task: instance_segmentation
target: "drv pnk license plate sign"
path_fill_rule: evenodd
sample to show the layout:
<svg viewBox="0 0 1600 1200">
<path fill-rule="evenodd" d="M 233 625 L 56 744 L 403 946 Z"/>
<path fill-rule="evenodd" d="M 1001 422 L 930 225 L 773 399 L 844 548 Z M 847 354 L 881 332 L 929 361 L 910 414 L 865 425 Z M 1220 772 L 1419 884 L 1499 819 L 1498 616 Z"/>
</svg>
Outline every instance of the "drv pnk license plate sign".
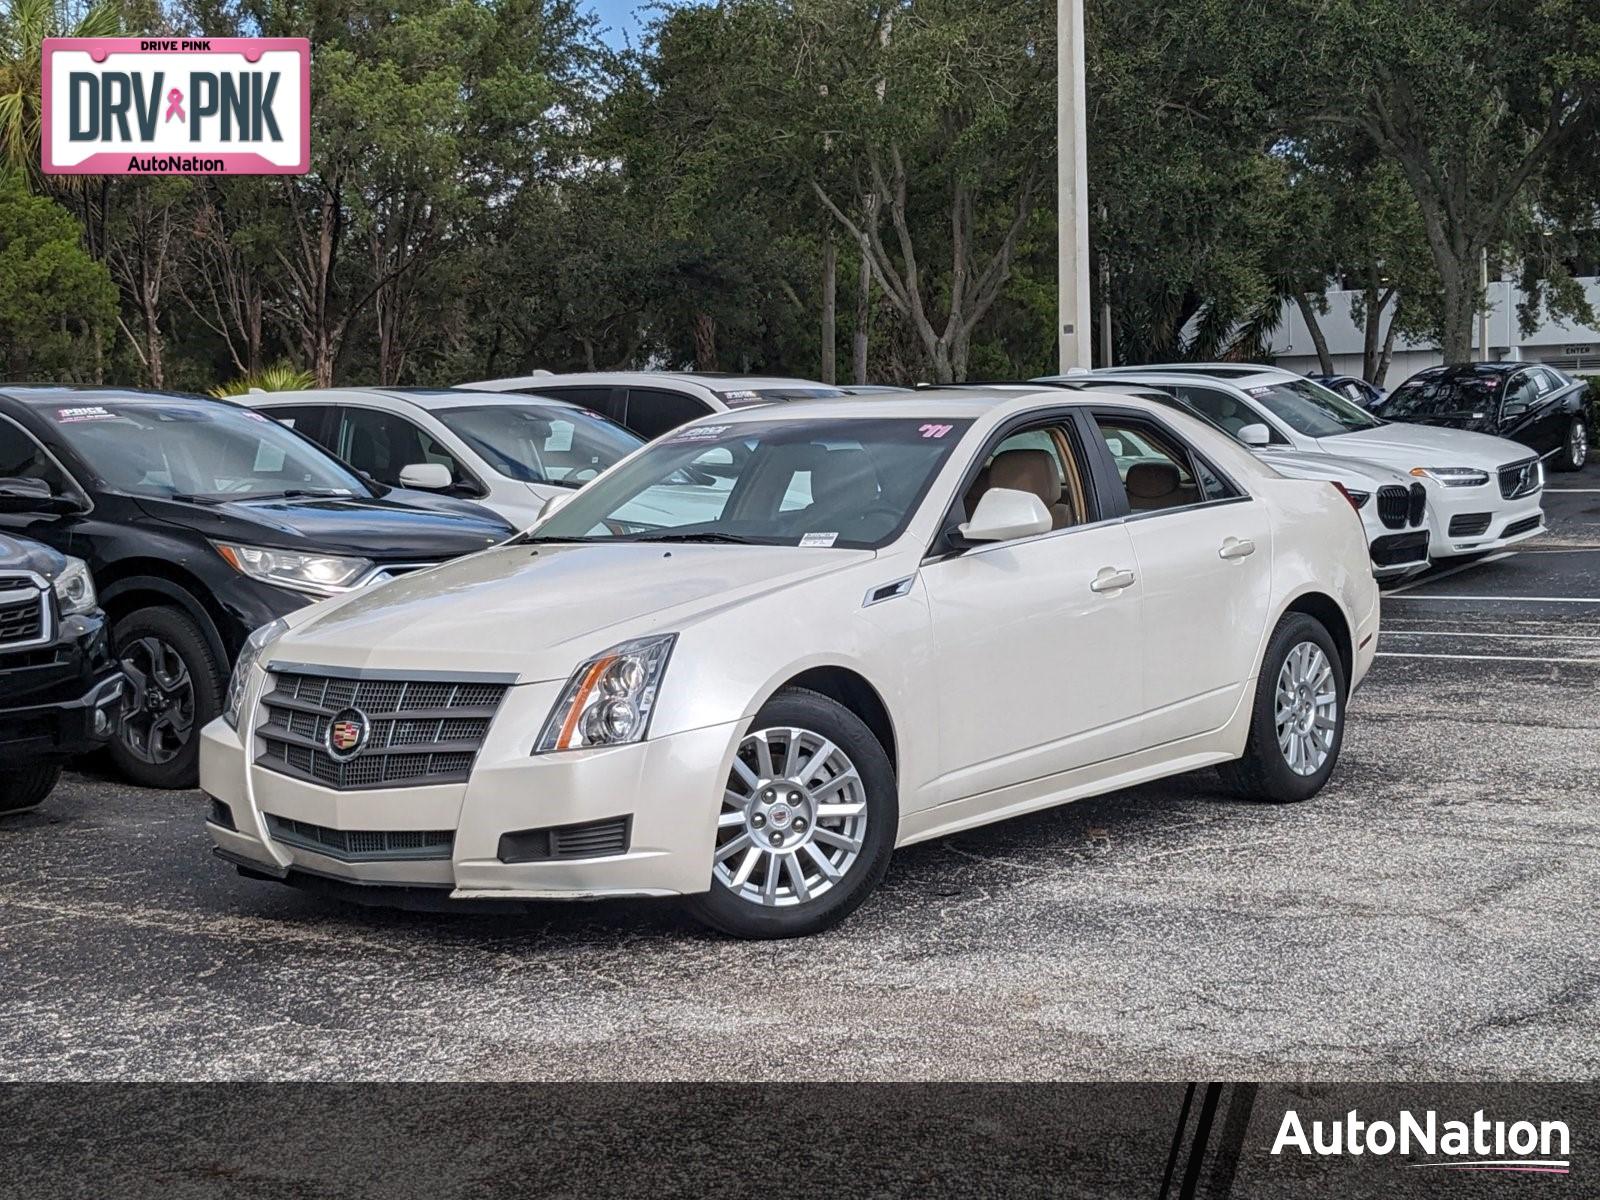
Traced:
<svg viewBox="0 0 1600 1200">
<path fill-rule="evenodd" d="M 310 142 L 310 41 L 300 38 L 49 38 L 42 45 L 42 167 L 47 174 L 299 174 L 308 171 Z"/>
</svg>

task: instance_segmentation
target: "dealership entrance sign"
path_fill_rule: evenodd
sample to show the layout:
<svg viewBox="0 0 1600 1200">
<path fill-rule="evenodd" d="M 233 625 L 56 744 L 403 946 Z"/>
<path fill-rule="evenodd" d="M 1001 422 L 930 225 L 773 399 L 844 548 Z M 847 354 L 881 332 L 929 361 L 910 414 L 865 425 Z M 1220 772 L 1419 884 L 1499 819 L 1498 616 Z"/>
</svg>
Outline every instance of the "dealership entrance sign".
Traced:
<svg viewBox="0 0 1600 1200">
<path fill-rule="evenodd" d="M 50 38 L 42 46 L 42 169 L 49 174 L 298 174 L 309 168 L 309 41 L 299 38 Z"/>
</svg>

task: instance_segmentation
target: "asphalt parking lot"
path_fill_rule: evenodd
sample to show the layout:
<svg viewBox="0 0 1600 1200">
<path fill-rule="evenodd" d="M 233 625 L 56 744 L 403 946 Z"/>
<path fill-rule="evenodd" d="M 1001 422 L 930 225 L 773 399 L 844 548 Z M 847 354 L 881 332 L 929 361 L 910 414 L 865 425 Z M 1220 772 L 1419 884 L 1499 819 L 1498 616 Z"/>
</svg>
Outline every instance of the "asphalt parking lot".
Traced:
<svg viewBox="0 0 1600 1200">
<path fill-rule="evenodd" d="M 881 892 L 845 927 L 813 941 L 747 945 L 708 935 L 663 902 L 542 907 L 525 916 L 431 916 L 360 908 L 240 877 L 208 855 L 198 794 L 141 791 L 92 772 L 71 775 L 42 811 L 0 822 L 0 1076 L 12 1079 L 1176 1079 L 1593 1079 L 1600 1076 L 1600 948 L 1593 933 L 1600 882 L 1600 470 L 1555 478 L 1546 502 L 1552 533 L 1509 553 L 1403 584 L 1387 599 L 1378 665 L 1354 704 L 1341 766 L 1325 793 L 1302 807 L 1264 808 L 1226 800 L 1207 773 L 1113 795 L 903 851 Z"/>
</svg>

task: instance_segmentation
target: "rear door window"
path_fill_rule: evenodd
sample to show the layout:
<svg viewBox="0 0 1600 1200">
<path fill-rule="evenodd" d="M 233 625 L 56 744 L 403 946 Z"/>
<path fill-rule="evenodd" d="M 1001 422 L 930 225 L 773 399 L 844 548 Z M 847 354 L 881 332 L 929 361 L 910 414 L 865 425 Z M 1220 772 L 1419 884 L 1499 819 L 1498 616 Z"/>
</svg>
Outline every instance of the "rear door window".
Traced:
<svg viewBox="0 0 1600 1200">
<path fill-rule="evenodd" d="M 642 438 L 651 440 L 711 411 L 709 405 L 691 396 L 663 389 L 649 388 L 629 388 L 625 415 L 621 423 Z"/>
</svg>

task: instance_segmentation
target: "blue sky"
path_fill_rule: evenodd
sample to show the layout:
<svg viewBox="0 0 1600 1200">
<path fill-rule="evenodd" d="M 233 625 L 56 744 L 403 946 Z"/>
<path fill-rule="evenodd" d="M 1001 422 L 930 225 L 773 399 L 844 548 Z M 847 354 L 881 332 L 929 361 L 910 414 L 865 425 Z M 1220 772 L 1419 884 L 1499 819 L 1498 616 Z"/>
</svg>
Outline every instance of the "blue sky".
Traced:
<svg viewBox="0 0 1600 1200">
<path fill-rule="evenodd" d="M 649 14 L 646 10 L 653 0 L 585 0 L 585 6 L 599 18 L 604 39 L 610 45 L 621 46 L 630 38 L 636 46 L 639 39 L 639 30 Z"/>
</svg>

